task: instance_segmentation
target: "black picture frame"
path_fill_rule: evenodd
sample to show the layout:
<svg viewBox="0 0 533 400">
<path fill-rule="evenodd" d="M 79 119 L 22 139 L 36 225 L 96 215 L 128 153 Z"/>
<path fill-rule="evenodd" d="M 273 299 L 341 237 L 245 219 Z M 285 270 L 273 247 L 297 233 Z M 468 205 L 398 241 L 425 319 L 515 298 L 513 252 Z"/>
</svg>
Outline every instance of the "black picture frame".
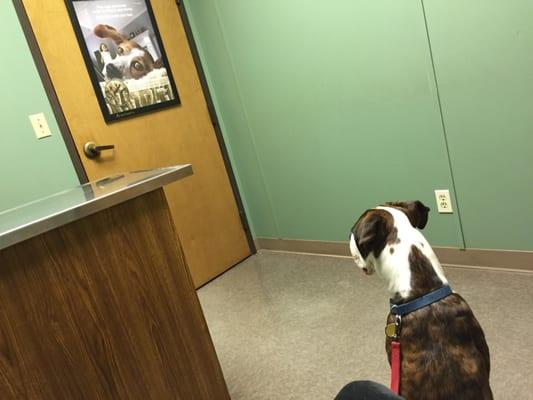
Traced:
<svg viewBox="0 0 533 400">
<path fill-rule="evenodd" d="M 111 122 L 181 104 L 179 94 L 174 80 L 150 2 L 150 0 L 64 0 L 100 107 L 105 121 Z"/>
</svg>

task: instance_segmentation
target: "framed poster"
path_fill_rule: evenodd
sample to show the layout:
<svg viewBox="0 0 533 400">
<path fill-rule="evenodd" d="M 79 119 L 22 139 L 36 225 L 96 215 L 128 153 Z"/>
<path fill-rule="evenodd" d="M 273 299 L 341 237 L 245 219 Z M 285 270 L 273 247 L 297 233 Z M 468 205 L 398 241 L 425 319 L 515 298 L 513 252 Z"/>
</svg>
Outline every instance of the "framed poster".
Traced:
<svg viewBox="0 0 533 400">
<path fill-rule="evenodd" d="M 149 0 L 65 0 L 76 35 L 100 106 L 105 120 L 107 122 L 180 104 L 178 92 L 174 82 Z"/>
</svg>

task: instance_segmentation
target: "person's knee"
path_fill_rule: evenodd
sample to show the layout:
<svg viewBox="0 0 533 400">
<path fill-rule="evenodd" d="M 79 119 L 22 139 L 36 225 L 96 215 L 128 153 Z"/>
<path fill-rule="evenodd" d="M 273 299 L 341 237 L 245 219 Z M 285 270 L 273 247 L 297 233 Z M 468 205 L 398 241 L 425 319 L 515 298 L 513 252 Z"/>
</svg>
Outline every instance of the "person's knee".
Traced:
<svg viewBox="0 0 533 400">
<path fill-rule="evenodd" d="M 402 398 L 396 395 L 388 388 L 378 383 L 370 381 L 355 381 L 348 384 L 344 387 L 342 389 L 335 398 L 335 400 L 401 400 Z"/>
</svg>

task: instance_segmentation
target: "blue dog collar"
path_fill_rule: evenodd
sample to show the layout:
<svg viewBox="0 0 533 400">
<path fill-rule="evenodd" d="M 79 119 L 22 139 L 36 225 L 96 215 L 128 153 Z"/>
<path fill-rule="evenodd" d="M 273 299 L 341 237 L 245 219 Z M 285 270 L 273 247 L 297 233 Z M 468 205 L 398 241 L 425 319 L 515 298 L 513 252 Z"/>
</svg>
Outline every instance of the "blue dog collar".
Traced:
<svg viewBox="0 0 533 400">
<path fill-rule="evenodd" d="M 426 294 L 409 302 L 401 304 L 394 304 L 391 299 L 390 306 L 390 310 L 391 314 L 396 315 L 403 316 L 431 304 L 436 302 L 448 296 L 453 293 L 452 289 L 449 285 L 445 285 L 440 288 Z"/>
</svg>

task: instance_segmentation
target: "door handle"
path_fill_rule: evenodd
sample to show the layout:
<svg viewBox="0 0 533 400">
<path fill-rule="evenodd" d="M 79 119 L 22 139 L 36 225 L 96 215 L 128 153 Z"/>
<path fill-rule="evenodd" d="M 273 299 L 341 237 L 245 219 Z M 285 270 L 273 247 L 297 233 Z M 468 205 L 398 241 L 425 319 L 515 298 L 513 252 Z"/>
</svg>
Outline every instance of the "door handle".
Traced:
<svg viewBox="0 0 533 400">
<path fill-rule="evenodd" d="M 115 146 L 113 145 L 96 145 L 96 143 L 92 142 L 86 142 L 84 146 L 84 152 L 87 157 L 92 159 L 100 156 L 102 150 L 110 150 L 115 148 Z"/>
</svg>

